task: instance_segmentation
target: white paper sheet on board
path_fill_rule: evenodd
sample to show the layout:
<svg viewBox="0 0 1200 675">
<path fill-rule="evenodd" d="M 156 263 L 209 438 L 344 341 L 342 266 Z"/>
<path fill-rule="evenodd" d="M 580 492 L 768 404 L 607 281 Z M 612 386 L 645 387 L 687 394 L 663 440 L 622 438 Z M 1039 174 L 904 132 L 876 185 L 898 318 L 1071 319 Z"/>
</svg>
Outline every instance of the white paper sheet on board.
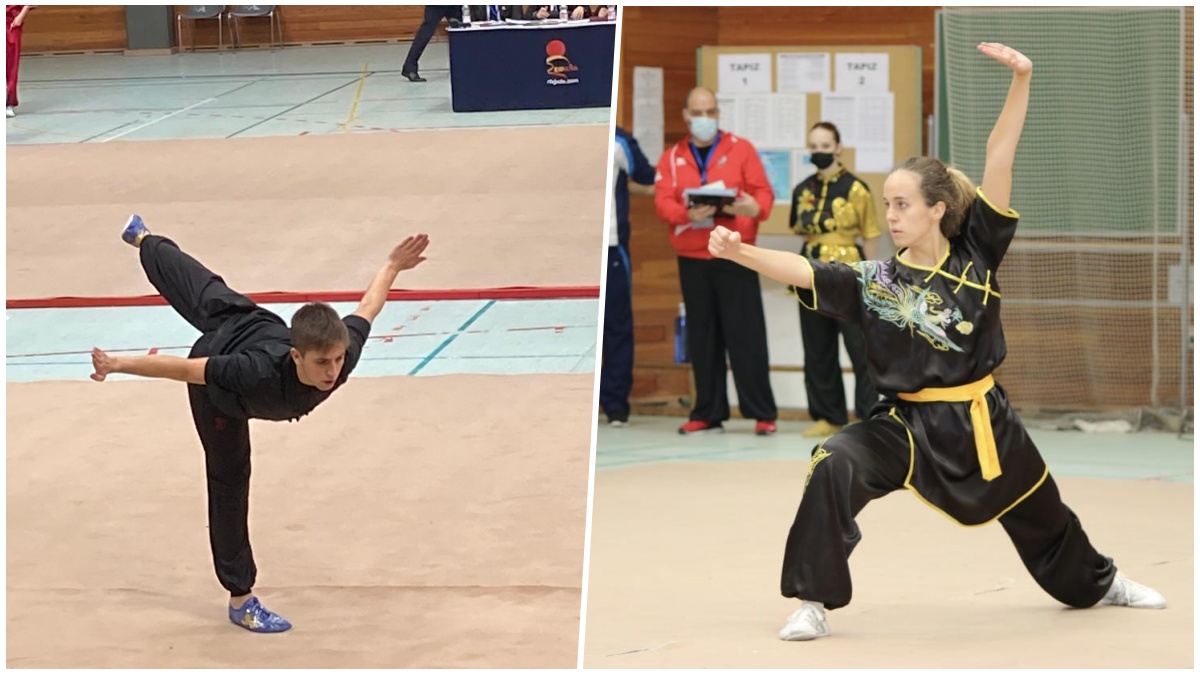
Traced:
<svg viewBox="0 0 1200 675">
<path fill-rule="evenodd" d="M 894 152 L 892 146 L 862 146 L 855 149 L 855 172 L 860 174 L 865 173 L 889 173 L 894 167 Z"/>
<path fill-rule="evenodd" d="M 718 91 L 725 94 L 732 93 L 770 93 L 772 89 L 772 61 L 770 53 L 757 53 L 753 54 L 718 54 Z"/>
<path fill-rule="evenodd" d="M 857 104 L 857 97 L 851 94 L 836 94 L 823 94 L 820 117 L 822 121 L 831 122 L 838 128 L 843 146 L 858 147 L 857 124 L 858 119 Z"/>
<path fill-rule="evenodd" d="M 857 97 L 857 138 L 856 155 L 857 171 L 862 172 L 886 173 L 892 169 L 894 161 L 894 96 L 890 92 L 882 95 L 861 95 Z"/>
<path fill-rule="evenodd" d="M 740 97 L 736 95 L 718 94 L 717 99 L 720 116 L 719 124 L 720 128 L 738 135 L 743 135 L 739 126 L 740 121 L 738 117 L 738 102 Z"/>
<path fill-rule="evenodd" d="M 633 67 L 633 127 L 630 131 L 637 140 L 647 158 L 655 165 L 664 150 L 664 112 L 663 89 L 663 68 Z"/>
<path fill-rule="evenodd" d="M 777 147 L 792 148 L 805 147 L 807 143 L 807 96 L 797 94 L 776 94 L 771 97 L 771 131 L 769 144 Z"/>
<path fill-rule="evenodd" d="M 778 74 L 777 89 L 778 93 L 822 93 L 831 91 L 830 53 L 777 53 L 777 72 Z"/>
<path fill-rule="evenodd" d="M 839 93 L 883 93 L 889 91 L 889 53 L 844 53 L 836 55 L 834 90 Z"/>
<path fill-rule="evenodd" d="M 882 95 L 859 95 L 856 100 L 857 120 L 856 127 L 858 144 L 864 146 L 894 146 L 894 96 L 890 92 Z"/>
<path fill-rule="evenodd" d="M 737 114 L 738 126 L 738 134 L 750 140 L 754 145 L 759 146 L 771 144 L 771 95 L 743 95 L 738 98 L 738 110 Z"/>
</svg>

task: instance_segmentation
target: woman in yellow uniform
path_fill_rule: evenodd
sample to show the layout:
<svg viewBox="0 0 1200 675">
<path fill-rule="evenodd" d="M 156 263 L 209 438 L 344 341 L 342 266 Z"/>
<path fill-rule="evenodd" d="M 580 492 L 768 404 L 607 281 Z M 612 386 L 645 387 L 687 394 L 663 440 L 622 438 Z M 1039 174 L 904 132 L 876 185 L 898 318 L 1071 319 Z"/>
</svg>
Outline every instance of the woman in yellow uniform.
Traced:
<svg viewBox="0 0 1200 675">
<path fill-rule="evenodd" d="M 789 224 L 792 230 L 806 239 L 800 254 L 807 258 L 827 262 L 853 263 L 876 258 L 880 233 L 874 200 L 866 184 L 842 166 L 839 160 L 842 150 L 840 132 L 833 123 L 819 122 L 809 131 L 808 146 L 812 162 L 819 170 L 797 185 L 793 192 Z M 801 304 L 799 309 L 803 344 L 805 380 L 809 411 L 815 424 L 803 433 L 808 437 L 828 437 L 848 423 L 848 410 L 839 357 L 838 336 L 842 335 L 855 375 L 855 412 L 858 419 L 866 419 L 879 397 L 868 370 L 862 330 L 859 326 L 820 314 Z"/>
</svg>

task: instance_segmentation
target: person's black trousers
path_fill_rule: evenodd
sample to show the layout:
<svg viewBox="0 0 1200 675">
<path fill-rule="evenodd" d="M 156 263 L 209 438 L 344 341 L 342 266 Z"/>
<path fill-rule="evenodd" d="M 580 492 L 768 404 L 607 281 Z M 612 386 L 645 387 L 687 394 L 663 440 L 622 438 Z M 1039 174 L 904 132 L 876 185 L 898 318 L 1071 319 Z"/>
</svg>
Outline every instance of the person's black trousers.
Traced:
<svg viewBox="0 0 1200 675">
<path fill-rule="evenodd" d="M 461 6 L 424 6 L 424 18 L 415 35 L 402 68 L 402 73 L 417 73 L 420 58 L 442 19 L 448 19 L 460 16 Z"/>
<path fill-rule="evenodd" d="M 610 246 L 608 250 L 608 270 L 604 308 L 602 356 L 599 399 L 600 406 L 610 418 L 623 420 L 628 417 L 630 409 L 629 397 L 633 383 L 634 348 L 634 328 L 632 304 L 631 273 L 628 256 L 623 246 Z"/>
<path fill-rule="evenodd" d="M 251 468 L 248 420 L 228 417 L 212 403 L 204 386 L 189 384 L 188 390 L 193 419 L 205 453 L 209 509 L 209 534 L 215 569 L 219 582 L 233 597 L 251 593 L 257 573 L 248 536 L 248 503 Z M 143 238 L 140 248 L 141 263 L 150 282 L 180 315 L 203 334 L 192 348 L 189 357 L 207 357 L 214 332 L 225 322 L 256 308 L 252 301 L 230 289 L 220 277 L 183 252 L 169 239 L 154 234 Z"/>
<path fill-rule="evenodd" d="M 799 305 L 800 324 L 804 356 L 805 384 L 810 415 L 814 421 L 823 420 L 838 426 L 845 426 L 848 422 L 847 404 L 839 355 L 838 336 L 842 336 L 855 373 L 855 413 L 858 420 L 865 420 L 879 398 L 868 368 L 864 337 L 861 328 L 857 325 L 840 321 Z"/>
<path fill-rule="evenodd" d="M 844 428 L 816 448 L 811 461 L 808 481 L 786 544 L 780 590 L 787 597 L 822 603 L 829 611 L 848 605 L 851 599 L 852 587 L 848 558 L 862 537 L 854 518 L 870 501 L 904 488 L 909 459 L 909 439 L 902 425 L 888 418 L 876 417 Z M 1046 476 L 1045 481 L 1030 495 L 999 518 L 1029 573 L 1048 594 L 1066 605 L 1079 608 L 1091 607 L 1101 600 L 1113 582 L 1116 571 L 1111 559 L 1095 551 L 1076 516 L 1062 501 L 1053 476 Z"/>
<path fill-rule="evenodd" d="M 688 348 L 695 378 L 696 400 L 689 419 L 718 423 L 730 418 L 726 381 L 726 355 L 733 373 L 741 414 L 748 419 L 775 420 L 778 414 L 769 379 L 769 359 L 764 312 L 758 273 L 730 261 L 719 259 L 697 259 L 678 257 L 679 273 L 686 314 Z"/>
</svg>

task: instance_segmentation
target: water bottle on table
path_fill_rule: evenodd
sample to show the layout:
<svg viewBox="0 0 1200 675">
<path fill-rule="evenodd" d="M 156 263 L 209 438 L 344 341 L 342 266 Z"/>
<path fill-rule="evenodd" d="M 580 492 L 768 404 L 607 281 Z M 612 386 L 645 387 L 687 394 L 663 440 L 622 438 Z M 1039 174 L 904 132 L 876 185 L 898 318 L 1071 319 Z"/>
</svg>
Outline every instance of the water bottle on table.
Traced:
<svg viewBox="0 0 1200 675">
<path fill-rule="evenodd" d="M 607 7 L 606 20 L 612 21 L 616 20 L 617 5 L 608 5 Z"/>
<path fill-rule="evenodd" d="M 675 363 L 689 363 L 689 358 L 687 344 L 687 331 L 685 303 L 679 303 L 679 314 L 675 321 L 675 352 L 674 356 Z"/>
<path fill-rule="evenodd" d="M 462 5 L 462 15 L 461 22 L 463 26 L 470 26 L 471 22 L 470 5 Z"/>
<path fill-rule="evenodd" d="M 565 5 L 559 5 L 559 19 L 562 21 L 569 21 L 569 16 L 568 7 Z"/>
</svg>

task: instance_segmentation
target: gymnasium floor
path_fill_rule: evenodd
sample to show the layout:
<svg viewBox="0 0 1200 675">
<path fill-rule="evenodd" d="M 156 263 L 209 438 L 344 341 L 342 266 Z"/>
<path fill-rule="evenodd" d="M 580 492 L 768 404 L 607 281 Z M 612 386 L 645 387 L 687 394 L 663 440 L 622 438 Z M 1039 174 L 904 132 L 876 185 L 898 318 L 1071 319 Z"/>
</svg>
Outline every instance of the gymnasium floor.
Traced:
<svg viewBox="0 0 1200 675">
<path fill-rule="evenodd" d="M 803 490 L 813 440 L 799 436 L 809 423 L 783 422 L 775 437 L 754 437 L 751 423 L 735 419 L 724 434 L 681 437 L 675 432 L 682 418 L 634 417 L 627 428 L 598 428 L 584 666 L 590 668 L 1192 668 L 1194 655 L 1194 440 L 1165 433 L 1099 434 L 1031 429 L 1068 505 L 1079 515 L 1093 544 L 1132 578 L 1158 589 L 1168 600 L 1167 610 L 1146 610 L 1106 607 L 1081 612 L 1064 608 L 1042 592 L 1026 572 L 1001 527 L 958 527 L 903 491 L 868 504 L 857 520 L 864 534 L 850 561 L 855 585 L 852 604 L 827 614 L 833 636 L 810 643 L 784 643 L 776 635 L 797 603 L 779 596 L 779 573 L 784 543 Z"/>
<path fill-rule="evenodd" d="M 451 112 L 447 43 L 433 42 L 421 57 L 420 71 L 427 83 L 411 83 L 399 75 L 409 44 L 294 48 L 272 50 L 204 51 L 167 56 L 83 55 L 22 58 L 17 117 L 5 121 L 8 145 L 206 138 L 235 138 L 476 127 L 609 124 L 610 108 L 564 110 L 458 113 Z"/>
<path fill-rule="evenodd" d="M 161 57 L 77 56 L 24 59 L 18 116 L 7 121 L 7 299 L 30 301 L 33 307 L 6 310 L 7 474 L 7 665 L 14 667 L 575 667 L 577 654 L 610 109 L 461 114 L 450 113 L 446 45 L 431 44 L 421 64 L 429 83 L 408 83 L 398 75 L 408 44 L 187 54 Z M 298 424 L 251 423 L 254 452 L 251 528 L 263 601 L 296 625 L 282 636 L 258 636 L 229 625 L 208 550 L 203 460 L 182 384 L 122 377 L 92 383 L 88 352 L 93 345 L 127 354 L 185 354 L 197 333 L 166 306 L 113 306 L 154 292 L 118 231 L 133 211 L 244 293 L 309 295 L 361 293 L 395 244 L 408 234 L 430 233 L 429 261 L 399 277 L 394 287 L 416 295 L 386 304 L 350 383 Z M 289 319 L 300 299 L 266 306 Z M 63 307 L 63 298 L 85 298 L 101 306 Z M 348 314 L 357 302 L 337 301 L 334 308 Z"/>
</svg>

